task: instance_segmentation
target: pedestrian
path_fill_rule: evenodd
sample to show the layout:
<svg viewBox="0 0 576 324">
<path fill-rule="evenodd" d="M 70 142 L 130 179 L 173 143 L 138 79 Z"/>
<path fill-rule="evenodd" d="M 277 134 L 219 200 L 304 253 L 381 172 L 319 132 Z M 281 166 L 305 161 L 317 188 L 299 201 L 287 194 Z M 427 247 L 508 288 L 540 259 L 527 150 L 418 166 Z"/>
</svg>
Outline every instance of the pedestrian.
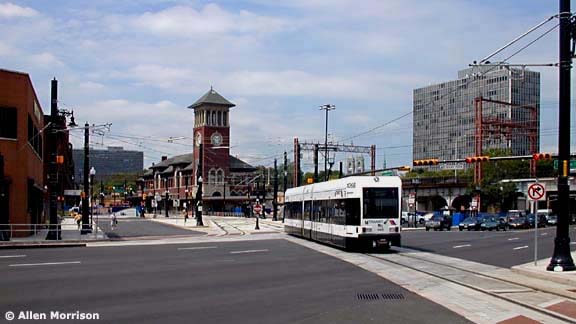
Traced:
<svg viewBox="0 0 576 324">
<path fill-rule="evenodd" d="M 110 225 L 112 230 L 114 230 L 117 226 L 118 223 L 117 218 L 115 214 L 116 213 L 112 213 L 110 220 Z"/>
<path fill-rule="evenodd" d="M 74 218 L 77 224 L 77 229 L 80 230 L 81 226 L 81 218 L 80 213 L 79 215 L 78 213 L 74 215 Z"/>
</svg>

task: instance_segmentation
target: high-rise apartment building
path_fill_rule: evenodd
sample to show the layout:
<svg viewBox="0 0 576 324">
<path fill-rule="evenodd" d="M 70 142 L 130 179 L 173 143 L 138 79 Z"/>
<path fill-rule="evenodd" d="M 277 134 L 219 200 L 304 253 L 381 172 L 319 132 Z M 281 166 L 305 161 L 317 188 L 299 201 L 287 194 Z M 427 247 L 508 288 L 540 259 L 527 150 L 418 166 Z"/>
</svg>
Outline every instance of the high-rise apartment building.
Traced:
<svg viewBox="0 0 576 324">
<path fill-rule="evenodd" d="M 482 135 L 482 144 L 483 152 L 491 148 L 508 149 L 514 155 L 526 155 L 539 148 L 540 87 L 540 73 L 518 68 L 492 67 L 468 68 L 458 72 L 458 79 L 415 89 L 413 93 L 413 159 L 437 158 L 441 160 L 459 159 L 476 154 L 475 145 L 476 119 L 475 98 L 481 98 L 513 104 L 507 105 L 486 101 L 482 101 L 482 116 L 484 128 Z"/>
</svg>

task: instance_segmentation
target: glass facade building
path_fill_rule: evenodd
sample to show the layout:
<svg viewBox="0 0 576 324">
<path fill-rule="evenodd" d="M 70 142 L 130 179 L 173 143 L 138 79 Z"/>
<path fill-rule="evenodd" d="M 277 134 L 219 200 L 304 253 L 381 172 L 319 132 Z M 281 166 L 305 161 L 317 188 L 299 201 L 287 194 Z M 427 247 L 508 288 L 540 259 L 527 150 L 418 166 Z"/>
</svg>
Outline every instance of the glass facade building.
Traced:
<svg viewBox="0 0 576 324">
<path fill-rule="evenodd" d="M 480 97 L 510 103 L 514 106 L 486 102 L 482 103 L 483 120 L 497 121 L 497 125 L 491 125 L 491 131 L 483 131 L 483 151 L 494 148 L 510 150 L 513 155 L 531 155 L 528 125 L 534 129 L 536 151 L 539 147 L 540 91 L 540 73 L 524 69 L 517 69 L 491 66 L 479 68 L 477 67 L 465 69 L 458 72 L 458 79 L 415 89 L 413 93 L 413 160 L 435 158 L 442 160 L 460 159 L 475 155 L 475 98 Z M 514 105 L 534 106 L 535 112 L 529 108 L 518 107 Z"/>
<path fill-rule="evenodd" d="M 144 168 L 143 161 L 143 152 L 139 151 L 133 151 L 125 150 L 121 147 L 108 147 L 108 150 L 90 150 L 90 165 L 96 169 L 96 180 L 101 180 L 101 179 L 111 175 L 123 173 L 142 173 Z M 78 184 L 83 184 L 84 149 L 73 149 L 73 157 L 75 165 L 75 182 Z"/>
</svg>

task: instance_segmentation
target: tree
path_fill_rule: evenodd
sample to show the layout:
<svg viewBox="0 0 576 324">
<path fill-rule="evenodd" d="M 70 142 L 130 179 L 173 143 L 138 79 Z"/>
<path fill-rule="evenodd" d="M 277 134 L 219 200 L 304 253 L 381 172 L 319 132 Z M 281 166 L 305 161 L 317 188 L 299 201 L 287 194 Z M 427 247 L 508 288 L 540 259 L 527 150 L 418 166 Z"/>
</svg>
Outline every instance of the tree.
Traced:
<svg viewBox="0 0 576 324">
<path fill-rule="evenodd" d="M 503 161 L 493 161 L 482 163 L 482 179 L 478 187 L 471 182 L 468 190 L 472 193 L 480 193 L 481 197 L 481 209 L 486 210 L 497 210 L 506 211 L 514 207 L 516 200 L 519 196 L 516 185 L 510 182 L 505 183 L 499 182 L 504 179 L 525 178 L 530 176 L 530 162 L 527 160 L 507 160 Z M 485 154 L 491 157 L 506 156 L 511 155 L 509 150 L 499 149 L 486 150 Z"/>
</svg>

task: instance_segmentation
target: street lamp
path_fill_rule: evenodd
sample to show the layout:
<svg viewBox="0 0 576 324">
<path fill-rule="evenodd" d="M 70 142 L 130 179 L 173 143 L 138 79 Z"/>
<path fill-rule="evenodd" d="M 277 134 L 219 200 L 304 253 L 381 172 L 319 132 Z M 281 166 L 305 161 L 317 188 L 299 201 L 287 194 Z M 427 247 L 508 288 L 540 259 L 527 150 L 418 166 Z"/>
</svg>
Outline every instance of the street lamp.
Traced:
<svg viewBox="0 0 576 324">
<path fill-rule="evenodd" d="M 202 197 L 203 193 L 202 192 L 202 185 L 203 181 L 202 176 L 199 176 L 197 181 L 198 185 L 197 196 L 196 198 L 197 202 L 197 210 L 196 214 L 197 222 L 197 226 L 205 226 L 203 225 L 202 216 Z"/>
<path fill-rule="evenodd" d="M 168 212 L 168 201 L 169 197 L 168 184 L 167 178 L 164 178 L 165 190 L 165 217 L 169 217 Z"/>
<path fill-rule="evenodd" d="M 90 222 L 93 227 L 93 212 L 94 196 L 93 192 L 94 188 L 94 178 L 96 174 L 96 169 L 93 167 L 91 167 L 90 171 L 89 169 L 90 181 L 90 208 L 91 206 L 90 213 Z"/>
<path fill-rule="evenodd" d="M 326 104 L 320 106 L 320 110 L 325 110 L 326 115 L 325 120 L 325 147 L 324 145 L 325 153 L 324 157 L 325 161 L 325 170 L 324 168 L 325 174 L 325 181 L 329 180 L 328 179 L 327 169 L 328 155 L 327 137 L 328 131 L 328 112 L 331 110 L 335 110 L 335 105 Z"/>
</svg>

